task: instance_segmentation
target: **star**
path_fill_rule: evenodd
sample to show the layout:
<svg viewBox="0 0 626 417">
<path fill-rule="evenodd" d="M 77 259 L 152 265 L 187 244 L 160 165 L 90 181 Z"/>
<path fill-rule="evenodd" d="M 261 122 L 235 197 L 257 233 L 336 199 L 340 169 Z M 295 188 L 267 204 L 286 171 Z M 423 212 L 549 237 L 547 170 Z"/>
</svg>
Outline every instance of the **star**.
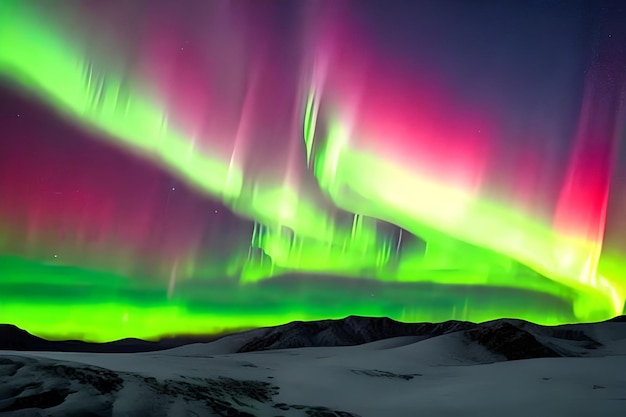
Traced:
<svg viewBox="0 0 626 417">
<path fill-rule="evenodd" d="M 172 187 L 171 190 L 174 191 L 177 189 L 174 187 Z"/>
</svg>

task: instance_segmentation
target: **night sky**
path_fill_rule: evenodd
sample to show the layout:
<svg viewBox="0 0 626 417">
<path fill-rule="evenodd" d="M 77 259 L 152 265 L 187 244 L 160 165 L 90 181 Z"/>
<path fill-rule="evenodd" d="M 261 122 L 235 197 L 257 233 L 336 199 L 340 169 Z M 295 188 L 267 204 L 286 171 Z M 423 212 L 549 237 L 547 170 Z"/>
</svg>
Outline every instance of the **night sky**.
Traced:
<svg viewBox="0 0 626 417">
<path fill-rule="evenodd" d="M 618 1 L 371 1 L 66 0 L 62 2 L 3 0 L 0 4 L 0 320 L 47 337 L 105 341 L 127 337 L 154 338 L 166 335 L 204 333 L 350 315 L 388 316 L 403 321 L 485 320 L 511 316 L 546 324 L 603 320 L 622 313 L 626 296 L 626 22 L 626 7 Z"/>
</svg>

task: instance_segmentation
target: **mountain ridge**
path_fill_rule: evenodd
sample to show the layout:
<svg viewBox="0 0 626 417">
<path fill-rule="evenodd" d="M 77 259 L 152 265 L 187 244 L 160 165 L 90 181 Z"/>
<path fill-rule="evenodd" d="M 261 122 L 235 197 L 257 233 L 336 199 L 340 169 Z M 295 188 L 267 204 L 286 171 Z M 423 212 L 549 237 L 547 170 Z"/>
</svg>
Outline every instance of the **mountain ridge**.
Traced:
<svg viewBox="0 0 626 417">
<path fill-rule="evenodd" d="M 626 316 L 620 316 L 603 322 L 544 326 L 517 319 L 500 319 L 479 323 L 452 320 L 439 323 L 404 323 L 385 317 L 348 316 L 342 319 L 333 319 L 314 321 L 296 321 L 277 326 L 260 328 L 218 336 L 191 336 L 167 338 L 155 342 L 136 339 L 126 339 L 105 343 L 91 343 L 73 340 L 65 341 L 51 341 L 33 335 L 14 325 L 0 325 L 0 350 L 118 353 L 149 352 L 167 350 L 178 350 L 183 354 L 189 346 L 206 346 L 208 352 L 213 347 L 221 346 L 220 353 L 241 353 L 314 347 L 353 346 L 399 337 L 412 336 L 422 340 L 455 333 L 467 344 L 476 344 L 508 360 L 513 360 L 544 357 L 567 357 L 589 355 L 604 346 L 603 340 L 607 337 L 601 329 L 608 326 L 623 328 L 623 337 L 626 338 Z"/>
</svg>

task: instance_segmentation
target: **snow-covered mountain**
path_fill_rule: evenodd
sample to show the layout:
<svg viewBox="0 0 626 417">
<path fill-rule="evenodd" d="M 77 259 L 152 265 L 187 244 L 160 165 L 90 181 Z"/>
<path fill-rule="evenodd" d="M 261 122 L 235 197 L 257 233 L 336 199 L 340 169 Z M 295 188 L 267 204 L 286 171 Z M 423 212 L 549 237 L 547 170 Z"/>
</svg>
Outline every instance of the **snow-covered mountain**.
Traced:
<svg viewBox="0 0 626 417">
<path fill-rule="evenodd" d="M 573 416 L 622 415 L 626 407 L 626 324 L 623 318 L 601 323 L 545 327 L 518 320 L 500 320 L 478 324 L 458 322 L 407 325 L 390 320 L 352 317 L 342 320 L 298 323 L 230 335 L 210 343 L 194 344 L 156 352 L 134 353 L 87 353 L 0 351 L 0 416 L 288 416 L 339 417 L 361 416 L 484 416 L 505 414 L 509 416 Z"/>
<path fill-rule="evenodd" d="M 299 321 L 280 326 L 268 328 L 250 335 L 250 339 L 237 350 L 239 352 L 306 347 L 337 346 L 348 346 L 361 344 L 394 337 L 411 336 L 433 337 L 452 332 L 474 328 L 476 325 L 468 322 L 452 321 L 441 323 L 401 323 L 388 318 L 378 318 L 352 316 L 339 320 L 329 320 L 306 322 Z"/>
<path fill-rule="evenodd" d="M 187 345 L 172 350 L 173 353 L 190 354 L 201 352 L 208 354 L 240 353 L 257 351 L 311 347 L 353 346 L 385 339 L 407 336 L 412 336 L 416 342 L 449 334 L 456 334 L 455 339 L 464 344 L 481 346 L 497 355 L 498 360 L 510 360 L 546 357 L 570 357 L 594 355 L 603 352 L 604 343 L 614 337 L 626 337 L 620 330 L 626 329 L 623 316 L 603 323 L 565 325 L 561 326 L 541 326 L 521 320 L 503 319 L 478 324 L 469 322 L 451 321 L 440 323 L 402 323 L 386 318 L 375 318 L 351 316 L 344 319 L 306 322 L 294 322 L 280 326 L 258 329 L 227 336 L 210 344 Z"/>
</svg>

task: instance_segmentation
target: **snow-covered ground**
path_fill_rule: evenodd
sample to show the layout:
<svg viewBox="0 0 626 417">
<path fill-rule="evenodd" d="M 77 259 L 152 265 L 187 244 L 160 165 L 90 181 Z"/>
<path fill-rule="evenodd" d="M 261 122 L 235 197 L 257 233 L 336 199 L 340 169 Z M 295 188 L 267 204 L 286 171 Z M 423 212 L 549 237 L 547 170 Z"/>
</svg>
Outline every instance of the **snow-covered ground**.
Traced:
<svg viewBox="0 0 626 417">
<path fill-rule="evenodd" d="M 617 416 L 626 415 L 626 323 L 602 323 L 578 328 L 602 346 L 583 351 L 578 341 L 554 338 L 547 332 L 536 332 L 537 339 L 546 338 L 548 345 L 577 352 L 581 357 L 540 358 L 511 361 L 459 332 L 428 338 L 421 336 L 404 336 L 349 347 L 315 347 L 235 353 L 248 336 L 234 335 L 211 343 L 190 345 L 159 352 L 124 354 L 104 354 L 0 351 L 0 411 L 0 415 L 31 416 L 75 416 L 94 415 L 139 416 L 360 416 L 406 417 L 411 416 Z"/>
</svg>

